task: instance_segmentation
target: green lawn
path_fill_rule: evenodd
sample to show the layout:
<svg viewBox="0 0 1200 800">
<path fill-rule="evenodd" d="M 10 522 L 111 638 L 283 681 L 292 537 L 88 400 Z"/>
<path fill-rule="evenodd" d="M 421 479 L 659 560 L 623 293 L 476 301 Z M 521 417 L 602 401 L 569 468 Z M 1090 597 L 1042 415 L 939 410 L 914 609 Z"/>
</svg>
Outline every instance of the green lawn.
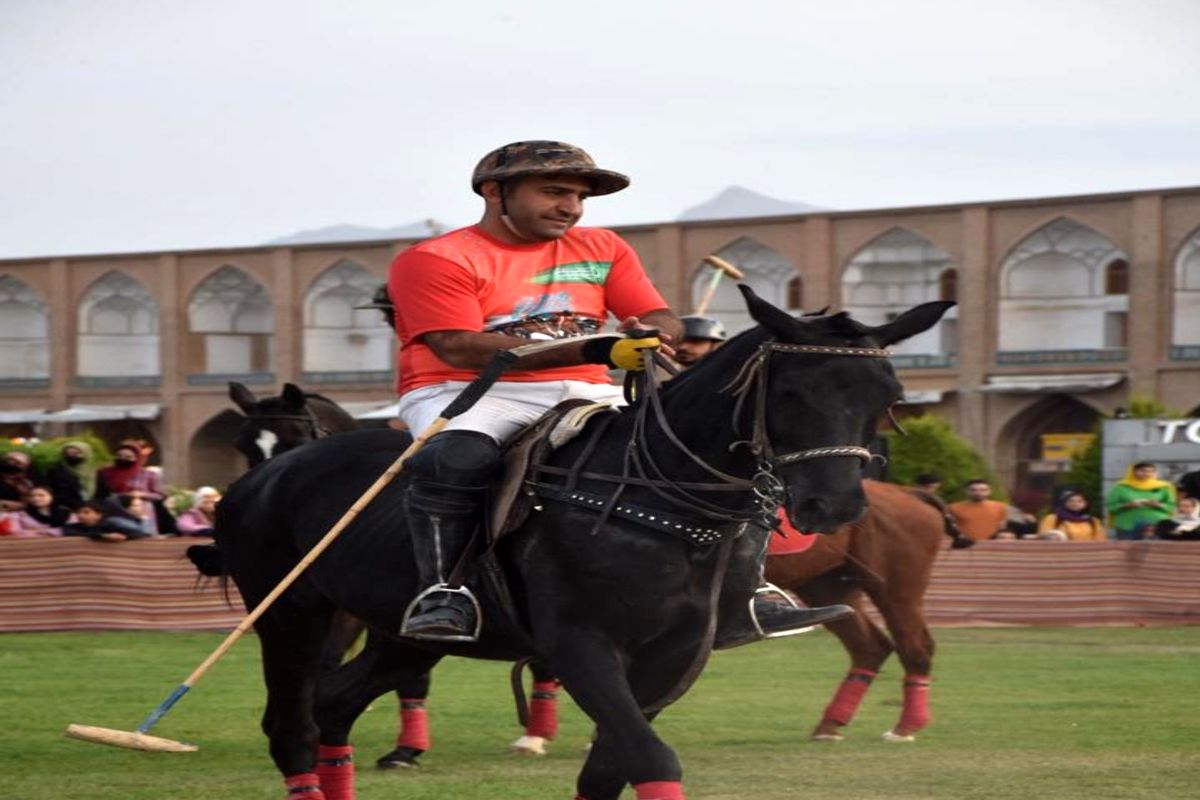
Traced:
<svg viewBox="0 0 1200 800">
<path fill-rule="evenodd" d="M 1200 628 L 940 629 L 933 698 L 934 723 L 915 744 L 887 744 L 878 737 L 898 717 L 900 673 L 894 666 L 881 675 L 842 744 L 812 744 L 806 738 L 846 666 L 837 641 L 823 632 L 718 654 L 693 692 L 662 716 L 657 727 L 683 760 L 691 800 L 856 800 L 1150 798 L 1161 800 L 1200 796 Z M 102 634 L 21 634 L 0 636 L 1 797 L 11 800 L 203 800 L 278 800 L 284 795 L 257 725 L 263 701 L 254 639 L 242 642 L 155 728 L 153 733 L 200 744 L 195 754 L 146 754 L 68 740 L 60 732 L 71 722 L 130 730 L 220 641 L 221 636 L 202 634 L 110 633 Z M 396 703 L 384 697 L 361 719 L 354 741 L 360 749 L 359 800 L 478 800 L 511 797 L 568 800 L 590 728 L 586 720 L 565 702 L 560 737 L 544 760 L 508 756 L 505 745 L 517 735 L 507 688 L 507 665 L 451 660 L 439 667 L 431 700 L 434 747 L 420 772 L 376 772 L 372 760 L 391 746 Z"/>
</svg>

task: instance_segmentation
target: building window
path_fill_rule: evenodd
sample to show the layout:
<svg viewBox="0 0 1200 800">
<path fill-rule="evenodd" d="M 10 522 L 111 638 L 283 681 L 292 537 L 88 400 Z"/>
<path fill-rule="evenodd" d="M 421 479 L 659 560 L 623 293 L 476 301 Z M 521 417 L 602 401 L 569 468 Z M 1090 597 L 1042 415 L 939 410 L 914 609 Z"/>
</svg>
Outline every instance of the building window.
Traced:
<svg viewBox="0 0 1200 800">
<path fill-rule="evenodd" d="M 274 359 L 274 305 L 264 286 L 236 267 L 226 265 L 205 279 L 194 291 L 188 306 L 188 322 L 190 337 L 189 373 L 237 375 L 272 372 Z"/>
<path fill-rule="evenodd" d="M 1172 344 L 1178 346 L 1200 345 L 1200 230 L 1196 230 L 1184 243 L 1177 254 L 1175 264 L 1175 281 L 1173 303 L 1173 325 Z"/>
<path fill-rule="evenodd" d="M 938 298 L 940 301 L 957 302 L 957 285 L 958 275 L 957 270 L 952 268 L 943 270 L 939 277 Z"/>
<path fill-rule="evenodd" d="M 5 275 L 0 277 L 0 379 L 18 380 L 43 379 L 50 377 L 49 317 L 46 303 L 37 291 L 19 279 Z"/>
<path fill-rule="evenodd" d="M 1127 262 L 1121 258 L 1110 263 L 1105 269 L 1105 295 L 1127 295 L 1129 291 L 1129 267 Z"/>
<path fill-rule="evenodd" d="M 354 373 L 390 371 L 394 352 L 394 335 L 379 310 L 355 308 L 371 302 L 373 294 L 381 281 L 373 276 L 363 267 L 350 261 L 341 261 L 321 274 L 305 294 L 303 371 L 329 373 L 339 372 Z"/>
<path fill-rule="evenodd" d="M 913 306 L 943 297 L 955 273 L 948 254 L 925 237 L 904 228 L 893 228 L 872 239 L 848 261 L 842 279 L 842 299 L 844 307 L 856 319 L 868 325 L 879 325 L 892 320 Z M 897 354 L 918 356 L 947 354 L 941 329 L 956 317 L 957 309 L 953 309 L 933 328 L 896 345 L 893 349 Z"/>
<path fill-rule="evenodd" d="M 1108 344 L 1116 335 L 1116 322 L 1110 322 L 1107 314 L 1127 312 L 1127 256 L 1111 241 L 1093 229 L 1067 218 L 1058 218 L 1039 229 L 1017 244 L 1000 265 L 999 349 L 1003 352 L 1040 352 L 1097 350 L 1118 346 Z"/>
<path fill-rule="evenodd" d="M 790 279 L 787 285 L 787 310 L 803 310 L 803 284 L 801 276 L 797 276 Z"/>
<path fill-rule="evenodd" d="M 82 377 L 128 377 L 160 375 L 159 307 L 142 283 L 121 272 L 110 272 L 94 283 L 83 296 L 78 309 L 78 375 Z"/>
</svg>

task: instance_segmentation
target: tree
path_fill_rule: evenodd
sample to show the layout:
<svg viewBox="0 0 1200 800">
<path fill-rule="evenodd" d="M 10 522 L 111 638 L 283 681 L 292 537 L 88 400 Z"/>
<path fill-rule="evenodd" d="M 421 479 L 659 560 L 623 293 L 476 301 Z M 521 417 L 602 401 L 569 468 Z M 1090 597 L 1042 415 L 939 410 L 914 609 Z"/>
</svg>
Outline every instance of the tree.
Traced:
<svg viewBox="0 0 1200 800">
<path fill-rule="evenodd" d="M 996 499 L 1005 499 L 1006 495 L 983 458 L 970 443 L 955 433 L 948 421 L 936 415 L 924 414 L 906 418 L 901 422 L 909 435 L 904 436 L 893 431 L 887 432 L 889 443 L 890 479 L 897 483 L 911 485 L 918 474 L 933 472 L 943 477 L 943 484 L 939 494 L 949 502 L 965 498 L 964 483 L 975 478 L 983 478 L 991 483 Z"/>
</svg>

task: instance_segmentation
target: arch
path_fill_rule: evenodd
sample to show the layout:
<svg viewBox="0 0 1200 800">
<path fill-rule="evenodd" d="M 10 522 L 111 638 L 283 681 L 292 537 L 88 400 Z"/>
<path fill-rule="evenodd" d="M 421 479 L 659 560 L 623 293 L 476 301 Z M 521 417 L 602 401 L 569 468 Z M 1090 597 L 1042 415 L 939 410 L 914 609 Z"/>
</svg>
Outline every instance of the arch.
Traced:
<svg viewBox="0 0 1200 800">
<path fill-rule="evenodd" d="M 188 304 L 187 368 L 190 374 L 241 375 L 272 372 L 274 360 L 274 304 L 265 286 L 238 267 L 228 264 L 219 268 L 198 284 L 191 294 Z"/>
<path fill-rule="evenodd" d="M 245 459 L 234 447 L 235 440 L 244 418 L 230 408 L 219 412 L 200 425 L 189 439 L 188 456 L 188 483 L 193 486 L 214 486 L 223 489 L 245 470 Z"/>
<path fill-rule="evenodd" d="M 50 376 L 49 310 L 45 299 L 35 288 L 11 275 L 0 275 L 0 377 L 2 382 L 41 381 L 48 380 Z"/>
<path fill-rule="evenodd" d="M 851 257 L 842 270 L 842 295 L 844 308 L 860 321 L 872 325 L 883 324 L 914 305 L 939 299 L 942 289 L 942 275 L 953 270 L 950 256 L 926 237 L 904 227 L 895 227 L 871 239 Z M 949 354 L 955 350 L 955 335 L 956 315 L 953 311 L 934 328 L 893 347 L 896 354 Z"/>
<path fill-rule="evenodd" d="M 751 237 L 739 237 L 715 253 L 745 272 L 744 282 L 762 298 L 781 308 L 788 308 L 790 281 L 798 275 L 795 265 L 780 253 Z M 735 282 L 723 276 L 704 315 L 722 322 L 731 335 L 754 325 L 746 310 L 744 300 Z M 712 268 L 701 263 L 693 274 L 692 285 L 692 307 L 696 308 L 708 290 L 714 273 Z"/>
<path fill-rule="evenodd" d="M 353 373 L 380 372 L 390 374 L 394 349 L 394 335 L 378 310 L 355 308 L 370 303 L 380 282 L 365 267 L 344 258 L 322 272 L 312 283 L 305 295 L 303 303 L 303 369 L 309 379 L 308 373 Z"/>
<path fill-rule="evenodd" d="M 1108 295 L 1127 295 L 1129 291 L 1129 265 L 1126 260 L 1118 258 L 1111 262 L 1105 267 L 1104 286 L 1104 293 Z"/>
<path fill-rule="evenodd" d="M 1057 475 L 1069 466 L 1069 462 L 1052 462 L 1043 458 L 1044 438 L 1047 434 L 1088 434 L 1094 431 L 1102 415 L 1096 408 L 1078 397 L 1062 394 L 1055 394 L 1039 398 L 1017 413 L 1003 425 L 997 438 L 997 467 L 1006 477 L 1015 497 L 1023 495 L 1029 497 L 1043 496 L 1048 500 Z"/>
<path fill-rule="evenodd" d="M 81 298 L 78 308 L 78 348 L 77 375 L 83 378 L 122 378 L 157 377 L 161 372 L 159 321 L 159 305 L 141 282 L 121 271 L 110 271 L 92 283 Z"/>
<path fill-rule="evenodd" d="M 799 312 L 803 310 L 803 303 L 804 299 L 803 288 L 803 280 L 801 276 L 796 275 L 787 282 L 786 289 L 787 298 L 785 308 L 790 311 L 794 311 Z"/>
<path fill-rule="evenodd" d="M 1177 252 L 1174 264 L 1173 319 L 1172 344 L 1176 346 L 1191 346 L 1200 345 L 1200 229 L 1197 229 L 1186 239 Z"/>
<path fill-rule="evenodd" d="M 1110 266 L 1119 263 L 1128 264 L 1128 256 L 1109 239 L 1095 230 L 1067 217 L 1058 217 L 1029 234 L 1008 252 L 1000 266 L 999 347 L 1000 351 L 1087 351 L 1112 349 L 1113 332 L 1128 309 L 1128 294 L 1107 292 Z M 1124 353 L 1113 353 L 1118 360 Z M 1113 276 L 1119 277 L 1119 266 Z"/>
</svg>

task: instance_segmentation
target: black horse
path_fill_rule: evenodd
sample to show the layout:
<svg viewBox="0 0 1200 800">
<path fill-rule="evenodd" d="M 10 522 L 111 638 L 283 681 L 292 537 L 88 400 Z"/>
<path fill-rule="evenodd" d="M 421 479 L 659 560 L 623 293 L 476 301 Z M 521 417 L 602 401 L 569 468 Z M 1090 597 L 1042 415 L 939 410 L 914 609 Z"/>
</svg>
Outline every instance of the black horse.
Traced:
<svg viewBox="0 0 1200 800">
<path fill-rule="evenodd" d="M 657 394 L 647 393 L 636 406 L 595 423 L 550 458 L 551 468 L 583 470 L 569 489 L 548 476 L 539 488 L 540 506 L 520 529 L 502 541 L 471 583 L 483 601 L 488 623 L 476 644 L 442 644 L 390 639 L 418 586 L 403 516 L 404 476 L 389 486 L 257 624 L 269 701 L 262 721 L 273 759 L 293 793 L 313 787 L 319 743 L 330 800 L 343 798 L 349 729 L 371 700 L 407 680 L 426 674 L 445 654 L 508 660 L 535 656 L 556 675 L 597 727 L 597 737 L 578 780 L 580 798 L 613 800 L 631 783 L 641 800 L 682 798 L 681 767 L 675 753 L 658 738 L 649 722 L 694 683 L 710 655 L 718 603 L 727 618 L 747 614 L 769 530 L 759 524 L 781 504 L 797 529 L 828 532 L 860 516 L 865 505 L 860 476 L 876 421 L 902 393 L 881 349 L 932 327 L 951 304 L 923 304 L 882 327 L 866 327 L 841 314 L 797 320 L 744 290 L 751 316 L 759 323 Z M 255 606 L 400 452 L 408 438 L 393 431 L 362 431 L 326 438 L 273 459 L 235 482 L 219 507 L 216 536 L 225 564 L 248 606 Z M 332 674 L 320 675 L 319 658 L 335 608 L 364 619 L 373 632 L 363 653 Z"/>
<path fill-rule="evenodd" d="M 231 381 L 228 385 L 229 397 L 245 416 L 234 443 L 235 448 L 245 456 L 250 468 L 308 442 L 331 434 L 359 430 L 362 426 L 335 402 L 319 394 L 307 393 L 292 383 L 285 383 L 280 395 L 259 399 L 246 385 Z"/>
</svg>

